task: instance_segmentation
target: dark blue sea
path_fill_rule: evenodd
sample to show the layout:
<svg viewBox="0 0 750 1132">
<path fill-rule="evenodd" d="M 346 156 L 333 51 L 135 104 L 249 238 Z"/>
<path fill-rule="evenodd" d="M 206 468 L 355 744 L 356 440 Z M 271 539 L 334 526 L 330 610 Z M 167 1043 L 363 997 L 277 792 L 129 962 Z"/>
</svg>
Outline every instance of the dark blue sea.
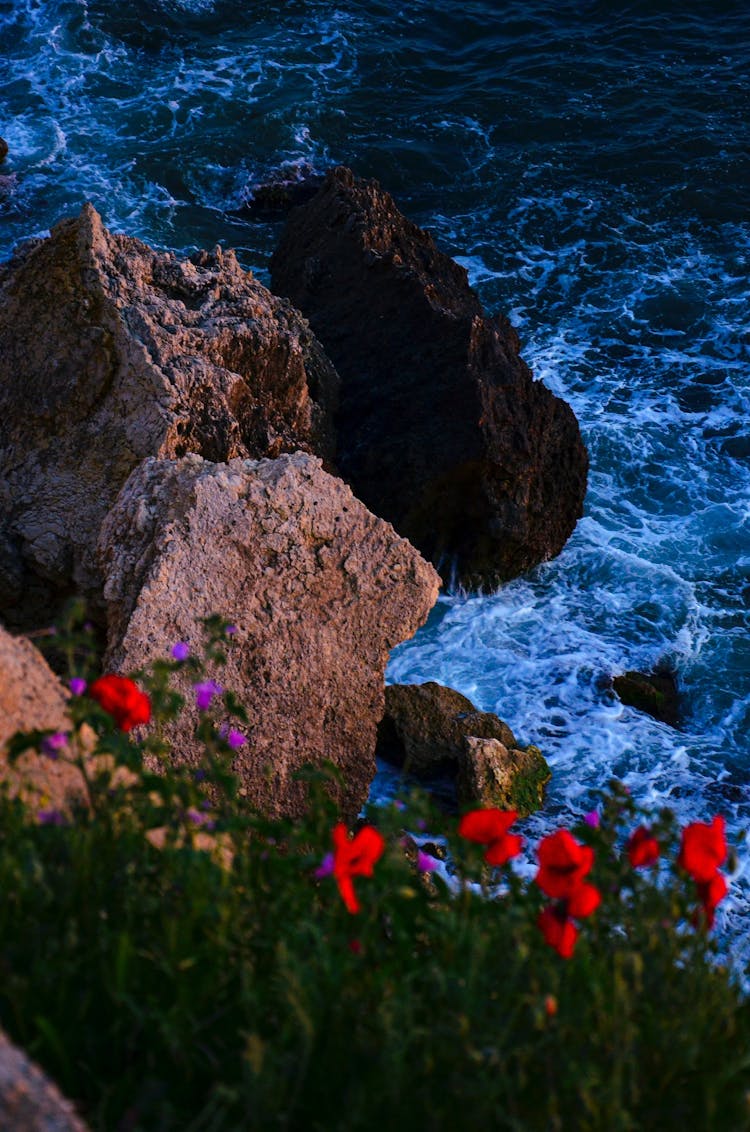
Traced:
<svg viewBox="0 0 750 1132">
<path fill-rule="evenodd" d="M 0 0 L 0 134 L 8 140 L 18 190 L 0 204 L 0 257 L 91 199 L 112 228 L 179 251 L 227 244 L 263 280 L 280 227 L 242 213 L 257 183 L 341 162 L 384 183 L 407 213 L 465 266 L 486 307 L 511 316 L 534 374 L 575 408 L 590 452 L 591 476 L 585 515 L 561 556 L 489 596 L 446 595 L 418 637 L 396 650 L 388 674 L 393 681 L 437 680 L 459 689 L 545 751 L 555 771 L 546 812 L 526 825 L 530 835 L 591 808 L 600 787 L 618 775 L 644 803 L 672 805 L 685 821 L 725 813 L 743 865 L 718 921 L 739 960 L 750 960 L 750 848 L 746 834 L 750 813 L 750 8 L 743 2 L 591 0 L 408 0 L 387 2 L 184 0 Z M 604 686 L 611 673 L 673 665 L 688 707 L 684 727 L 674 730 L 621 705 Z M 386 773 L 375 784 L 381 797 L 391 788 Z"/>
</svg>

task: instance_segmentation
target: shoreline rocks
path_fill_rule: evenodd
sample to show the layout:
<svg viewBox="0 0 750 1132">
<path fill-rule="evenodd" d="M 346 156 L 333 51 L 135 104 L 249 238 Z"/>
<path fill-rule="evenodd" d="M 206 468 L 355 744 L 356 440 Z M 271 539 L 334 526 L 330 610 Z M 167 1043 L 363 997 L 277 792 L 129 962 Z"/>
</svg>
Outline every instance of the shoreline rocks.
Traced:
<svg viewBox="0 0 750 1132">
<path fill-rule="evenodd" d="M 682 704 L 674 673 L 666 668 L 658 668 L 654 673 L 644 673 L 630 671 L 612 678 L 611 686 L 622 703 L 650 715 L 657 720 L 678 729 L 682 721 Z"/>
<path fill-rule="evenodd" d="M 76 592 L 98 606 L 102 584 L 94 554 L 100 525 L 131 471 L 147 456 L 178 457 L 190 451 L 215 461 L 244 457 L 259 458 L 296 450 L 314 452 L 332 465 L 334 454 L 333 416 L 339 378 L 303 318 L 239 267 L 233 252 L 200 252 L 187 261 L 152 249 L 134 238 L 110 234 L 94 209 L 86 204 L 78 217 L 57 223 L 48 239 L 27 242 L 0 270 L 0 616 L 15 627 L 34 627 L 53 617 L 60 600 Z"/>
<path fill-rule="evenodd" d="M 102 528 L 100 550 L 109 622 L 108 667 L 128 672 L 168 653 L 176 640 L 200 644 L 200 618 L 219 613 L 238 625 L 226 668 L 212 676 L 238 695 L 251 713 L 246 745 L 238 751 L 234 766 L 249 800 L 270 816 L 299 816 L 306 803 L 306 787 L 293 776 L 306 763 L 332 762 L 342 773 L 342 785 L 331 789 L 343 814 L 352 819 L 366 800 L 375 771 L 375 733 L 384 708 L 384 672 L 390 650 L 420 627 L 437 597 L 440 579 L 430 565 L 387 523 L 371 514 L 342 481 L 326 473 L 317 458 L 299 452 L 272 460 L 210 463 L 193 454 L 176 461 L 148 459 L 132 474 Z M 197 717 L 188 683 L 183 690 L 188 702 L 179 721 L 167 729 L 174 753 L 189 762 L 198 758 L 193 732 Z"/>
<path fill-rule="evenodd" d="M 459 805 L 517 809 L 522 816 L 541 807 L 544 787 L 551 777 L 549 768 L 539 749 L 533 746 L 521 748 L 508 725 L 493 713 L 479 712 L 468 698 L 456 691 L 433 682 L 410 685 L 388 685 L 385 691 L 385 713 L 378 729 L 377 756 L 404 768 L 404 772 L 427 779 L 446 776 L 447 772 L 456 778 L 456 794 Z"/>
<path fill-rule="evenodd" d="M 401 214 L 390 195 L 374 181 L 359 180 L 346 168 L 329 170 L 323 187 L 310 202 L 292 211 L 271 264 L 273 289 L 289 298 L 305 314 L 342 379 L 338 418 L 338 469 L 366 505 L 389 521 L 441 570 L 444 578 L 471 587 L 496 586 L 560 552 L 581 514 L 589 462 L 572 409 L 533 377 L 520 355 L 518 337 L 505 317 L 488 318 L 468 283 L 465 270 L 437 249 L 431 236 Z"/>
</svg>

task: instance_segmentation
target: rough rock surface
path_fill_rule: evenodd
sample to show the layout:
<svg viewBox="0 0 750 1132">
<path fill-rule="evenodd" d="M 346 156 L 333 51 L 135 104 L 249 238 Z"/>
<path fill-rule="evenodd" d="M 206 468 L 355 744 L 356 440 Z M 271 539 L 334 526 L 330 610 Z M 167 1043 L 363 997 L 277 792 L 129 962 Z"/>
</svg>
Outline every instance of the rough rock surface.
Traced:
<svg viewBox="0 0 750 1132">
<path fill-rule="evenodd" d="M 251 801 L 268 813 L 298 815 L 305 806 L 305 788 L 291 777 L 302 765 L 330 760 L 340 768 L 344 781 L 337 798 L 343 814 L 354 816 L 365 800 L 374 774 L 376 729 L 384 707 L 383 673 L 390 649 L 416 632 L 436 599 L 440 580 L 434 571 L 390 525 L 370 514 L 343 482 L 325 473 L 318 458 L 299 453 L 257 462 L 238 459 L 217 466 L 192 455 L 176 461 L 148 459 L 132 474 L 102 528 L 100 548 L 109 618 L 108 668 L 126 672 L 168 652 L 176 640 L 200 647 L 199 618 L 216 612 L 229 618 L 238 628 L 220 683 L 236 692 L 251 712 L 247 743 L 237 751 L 235 768 Z M 200 755 L 191 736 L 196 716 L 187 709 L 170 734 L 176 752 L 190 762 Z"/>
<path fill-rule="evenodd" d="M 674 727 L 680 727 L 682 712 L 682 706 L 674 674 L 665 668 L 650 674 L 630 671 L 613 678 L 612 687 L 622 702 L 627 705 L 649 714 L 658 720 Z"/>
<path fill-rule="evenodd" d="M 4 161 L 8 153 L 9 149 L 8 145 L 4 138 L 0 137 L 0 164 Z"/>
<path fill-rule="evenodd" d="M 0 1127 L 7 1132 L 86 1132 L 86 1127 L 76 1114 L 72 1106 L 43 1072 L 0 1031 Z"/>
<path fill-rule="evenodd" d="M 82 794 L 83 784 L 78 772 L 61 759 L 53 760 L 33 749 L 26 751 L 12 767 L 8 765 L 5 754 L 8 741 L 17 731 L 70 731 L 70 723 L 65 710 L 66 694 L 62 685 L 37 649 L 26 639 L 12 636 L 0 626 L 0 778 L 7 781 L 12 792 L 21 794 L 33 808 L 65 809 L 68 797 Z"/>
<path fill-rule="evenodd" d="M 523 817 L 542 806 L 544 788 L 551 776 L 548 764 L 537 747 L 531 745 L 524 749 L 509 749 L 497 739 L 466 736 L 460 755 L 457 782 L 457 796 L 460 807 L 475 806 L 486 808 L 514 809 Z"/>
<path fill-rule="evenodd" d="M 133 468 L 146 456 L 177 457 L 192 451 L 217 462 L 238 456 L 259 458 L 297 449 L 313 451 L 330 461 L 333 451 L 332 417 L 339 379 L 303 318 L 242 270 L 232 252 L 200 252 L 185 262 L 128 237 L 109 234 L 93 207 L 85 205 L 77 218 L 60 222 L 47 239 L 27 242 L 0 270 L 0 616 L 15 625 L 21 608 L 25 625 L 44 622 L 55 605 L 54 594 L 78 592 L 95 599 L 101 586 L 94 554 L 101 521 Z"/>
<path fill-rule="evenodd" d="M 510 728 L 493 713 L 478 712 L 469 699 L 456 691 L 433 682 L 417 685 L 391 685 L 386 688 L 386 711 L 378 730 L 377 756 L 394 763 L 416 776 L 429 778 L 448 770 L 457 771 L 456 792 L 459 803 L 517 809 L 524 815 L 541 806 L 543 787 L 551 776 L 545 759 L 537 747 L 520 747 Z"/>
<path fill-rule="evenodd" d="M 497 739 L 507 747 L 516 747 L 517 743 L 510 728 L 494 714 L 479 712 L 468 698 L 456 691 L 434 682 L 420 684 L 387 686 L 385 693 L 385 712 L 379 728 L 377 755 L 418 775 L 429 775 L 445 764 L 457 764 L 467 735 Z"/>
<path fill-rule="evenodd" d="M 430 236 L 404 217 L 376 181 L 357 180 L 348 168 L 330 170 L 323 187 L 311 202 L 292 211 L 272 263 L 272 287 L 302 309 L 342 378 L 337 452 L 339 469 L 368 507 L 389 520 L 449 577 L 454 573 L 466 584 L 495 584 L 559 553 L 581 514 L 589 462 L 572 409 L 537 381 L 519 355 L 518 337 L 505 317 L 487 318 L 461 267 L 438 250 Z"/>
</svg>

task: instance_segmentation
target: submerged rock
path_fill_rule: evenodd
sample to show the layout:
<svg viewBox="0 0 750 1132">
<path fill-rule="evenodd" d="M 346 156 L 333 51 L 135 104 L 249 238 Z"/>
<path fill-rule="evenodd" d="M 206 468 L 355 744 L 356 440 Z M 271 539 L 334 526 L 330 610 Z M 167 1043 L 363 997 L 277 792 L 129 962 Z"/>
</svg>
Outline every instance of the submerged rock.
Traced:
<svg viewBox="0 0 750 1132">
<path fill-rule="evenodd" d="M 78 217 L 57 224 L 48 239 L 27 242 L 0 270 L 0 613 L 11 623 L 38 624 L 50 616 L 60 596 L 75 591 L 97 601 L 101 584 L 94 552 L 101 522 L 131 471 L 147 456 L 178 457 L 192 451 L 216 462 L 238 457 L 263 457 L 300 449 L 333 459 L 333 419 L 338 378 L 304 319 L 241 268 L 232 252 L 199 252 L 188 260 L 153 250 L 138 240 L 108 233 L 95 209 L 86 204 Z"/>
<path fill-rule="evenodd" d="M 9 149 L 8 145 L 4 138 L 0 137 L 0 163 L 2 163 L 8 155 Z"/>
<path fill-rule="evenodd" d="M 293 776 L 304 765 L 332 761 L 342 773 L 342 784 L 334 790 L 341 811 L 351 819 L 365 802 L 375 771 L 376 729 L 384 708 L 384 671 L 391 648 L 417 631 L 438 596 L 438 575 L 390 525 L 369 513 L 342 481 L 324 472 L 318 459 L 299 453 L 274 460 L 209 463 L 194 455 L 176 461 L 147 459 L 130 477 L 103 526 L 100 547 L 109 619 L 108 667 L 127 672 L 168 653 L 177 640 L 200 648 L 200 618 L 219 612 L 238 626 L 226 667 L 211 676 L 236 693 L 251 713 L 246 744 L 238 749 L 234 766 L 248 799 L 267 814 L 296 816 L 305 810 L 306 787 Z M 190 684 L 184 683 L 188 706 L 167 732 L 176 756 L 194 764 L 201 752 L 192 735 L 197 716 Z"/>
<path fill-rule="evenodd" d="M 656 719 L 676 728 L 680 726 L 682 714 L 681 701 L 674 674 L 666 669 L 660 669 L 653 673 L 647 674 L 631 671 L 612 679 L 612 686 L 615 692 L 623 703 L 651 715 Z"/>
<path fill-rule="evenodd" d="M 468 283 L 466 271 L 437 249 L 431 236 L 406 219 L 376 182 L 356 179 L 348 168 L 330 170 L 322 190 L 307 204 L 292 211 L 271 264 L 273 289 L 291 299 L 308 318 L 342 378 L 338 436 L 338 468 L 370 509 L 388 519 L 449 577 L 453 571 L 466 585 L 497 584 L 559 553 L 581 515 L 589 461 L 571 408 L 534 379 L 520 356 L 518 337 L 505 317 L 488 318 Z"/>
<path fill-rule="evenodd" d="M 551 776 L 548 764 L 537 747 L 520 747 L 509 726 L 493 713 L 479 712 L 468 698 L 456 691 L 433 682 L 417 685 L 391 685 L 386 688 L 386 710 L 378 730 L 377 756 L 418 777 L 432 778 L 450 771 L 455 777 L 458 804 L 517 809 L 522 815 L 531 812 L 541 805 L 544 786 Z"/>
</svg>

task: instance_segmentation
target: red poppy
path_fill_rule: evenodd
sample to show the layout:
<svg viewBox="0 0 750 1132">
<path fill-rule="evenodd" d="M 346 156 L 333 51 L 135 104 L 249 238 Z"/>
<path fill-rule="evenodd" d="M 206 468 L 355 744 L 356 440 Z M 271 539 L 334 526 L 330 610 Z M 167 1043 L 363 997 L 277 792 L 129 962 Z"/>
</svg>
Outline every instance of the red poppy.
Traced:
<svg viewBox="0 0 750 1132">
<path fill-rule="evenodd" d="M 381 834 L 372 827 L 366 826 L 359 830 L 355 837 L 350 839 L 346 826 L 339 822 L 334 828 L 332 834 L 334 846 L 333 863 L 333 874 L 344 902 L 349 912 L 354 914 L 361 910 L 355 894 L 352 877 L 357 875 L 372 876 L 375 864 L 384 851 L 385 842 Z"/>
<path fill-rule="evenodd" d="M 717 814 L 710 824 L 701 822 L 692 823 L 684 829 L 678 863 L 699 885 L 708 884 L 726 858 L 727 848 L 725 837 L 725 819 Z"/>
<path fill-rule="evenodd" d="M 138 688 L 132 680 L 115 674 L 106 674 L 95 681 L 89 688 L 89 695 L 100 704 L 103 709 L 112 716 L 120 730 L 128 732 L 137 726 L 148 723 L 151 717 L 151 704 L 148 696 Z"/>
<path fill-rule="evenodd" d="M 507 833 L 509 828 L 517 818 L 517 811 L 504 811 L 494 808 L 472 810 L 461 818 L 458 828 L 459 835 L 470 841 L 489 846 L 484 855 L 484 861 L 494 866 L 501 866 L 521 852 L 523 839 L 520 835 Z"/>
<path fill-rule="evenodd" d="M 653 837 L 649 828 L 641 825 L 631 834 L 626 844 L 626 848 L 631 865 L 635 868 L 645 867 L 654 864 L 660 855 L 660 849 L 657 840 Z"/>
<path fill-rule="evenodd" d="M 545 894 L 555 899 L 568 899 L 593 867 L 594 855 L 593 848 L 579 844 L 567 830 L 561 830 L 542 839 L 538 848 L 540 867 L 535 880 Z"/>
<path fill-rule="evenodd" d="M 697 885 L 699 897 L 705 913 L 707 926 L 709 929 L 713 927 L 716 907 L 726 897 L 728 890 L 727 881 L 723 874 L 717 871 L 708 882 Z"/>
<path fill-rule="evenodd" d="M 537 922 L 546 942 L 556 950 L 563 958 L 568 959 L 573 955 L 578 935 L 578 929 L 571 919 L 566 916 L 561 906 L 547 906 L 541 911 Z"/>
<path fill-rule="evenodd" d="M 591 915 L 601 904 L 601 892 L 594 886 L 583 881 L 573 890 L 568 898 L 563 903 L 567 915 L 576 918 L 585 918 Z"/>
</svg>

